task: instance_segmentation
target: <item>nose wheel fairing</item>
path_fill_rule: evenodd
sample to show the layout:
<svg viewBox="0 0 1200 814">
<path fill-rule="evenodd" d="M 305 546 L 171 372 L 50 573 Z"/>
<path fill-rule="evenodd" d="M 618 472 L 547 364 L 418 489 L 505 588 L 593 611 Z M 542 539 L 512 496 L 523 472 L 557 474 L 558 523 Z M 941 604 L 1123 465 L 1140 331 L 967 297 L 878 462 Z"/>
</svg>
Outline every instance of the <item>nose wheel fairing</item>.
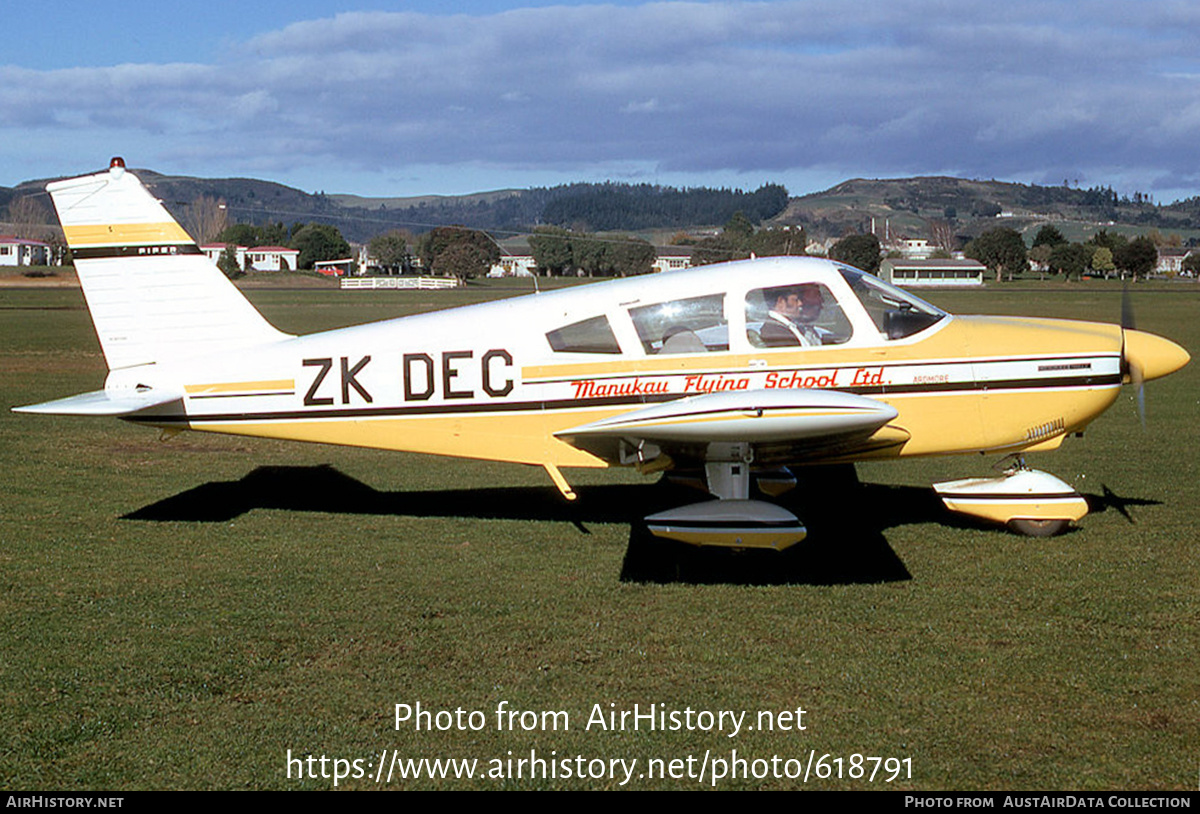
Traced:
<svg viewBox="0 0 1200 814">
<path fill-rule="evenodd" d="M 1079 520 L 1089 512 L 1086 500 L 1067 483 L 1048 473 L 1020 466 L 998 477 L 965 479 L 935 483 L 933 487 L 947 509 L 997 523 L 1007 524 L 1017 532 L 1033 536 L 1047 536 L 1063 529 L 1069 522 Z"/>
</svg>

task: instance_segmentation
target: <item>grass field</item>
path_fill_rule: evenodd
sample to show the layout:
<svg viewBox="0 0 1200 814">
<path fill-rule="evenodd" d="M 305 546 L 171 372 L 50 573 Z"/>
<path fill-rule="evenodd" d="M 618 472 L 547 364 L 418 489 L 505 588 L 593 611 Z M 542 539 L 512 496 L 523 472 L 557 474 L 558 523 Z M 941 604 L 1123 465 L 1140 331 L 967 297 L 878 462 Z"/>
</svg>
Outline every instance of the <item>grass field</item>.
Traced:
<svg viewBox="0 0 1200 814">
<path fill-rule="evenodd" d="M 717 758 L 770 761 L 784 772 L 825 756 L 832 778 L 722 778 L 718 788 L 911 789 L 1195 789 L 1200 769 L 1200 564 L 1195 551 L 1200 443 L 1200 363 L 1148 386 L 1149 429 L 1142 431 L 1129 394 L 1078 439 L 1030 461 L 1076 485 L 1094 511 L 1066 536 L 1036 541 L 945 517 L 925 487 L 933 480 L 987 473 L 994 459 L 962 458 L 859 466 L 861 488 L 812 472 L 796 501 L 814 533 L 788 553 L 677 552 L 632 533 L 629 519 L 663 497 L 664 488 L 624 471 L 577 474 L 582 500 L 566 507 L 541 470 L 358 450 L 192 434 L 161 443 L 154 431 L 113 421 L 0 414 L 0 570 L 0 786 L 9 789 L 265 789 L 333 787 L 333 777 L 298 779 L 286 756 L 358 760 L 360 777 L 339 780 L 339 788 L 372 788 L 379 757 L 477 758 L 479 773 L 536 751 L 546 761 L 638 760 L 629 788 L 708 788 Z M 102 387 L 104 365 L 78 290 L 0 290 L 0 372 L 6 408 Z M 255 291 L 250 297 L 279 327 L 300 333 L 512 292 L 473 288 L 458 292 Z M 957 313 L 1020 313 L 1116 321 L 1120 290 L 1097 283 L 934 294 L 929 298 Z M 633 710 L 745 711 L 753 731 L 607 731 L 586 725 L 592 710 Z M 1139 326 L 1200 350 L 1200 292 L 1181 286 L 1135 292 Z M 623 778 L 563 778 L 558 778 L 392 780 L 390 788 L 616 788 Z M 420 731 L 395 721 L 395 704 L 481 712 L 487 723 L 478 731 Z M 494 712 L 501 701 L 513 710 L 568 712 L 570 728 L 499 731 Z M 893 783 L 850 776 L 855 754 L 911 761 Z M 764 731 L 757 715 L 804 708 L 803 731 Z M 652 759 L 678 760 L 682 778 L 645 778 Z"/>
</svg>

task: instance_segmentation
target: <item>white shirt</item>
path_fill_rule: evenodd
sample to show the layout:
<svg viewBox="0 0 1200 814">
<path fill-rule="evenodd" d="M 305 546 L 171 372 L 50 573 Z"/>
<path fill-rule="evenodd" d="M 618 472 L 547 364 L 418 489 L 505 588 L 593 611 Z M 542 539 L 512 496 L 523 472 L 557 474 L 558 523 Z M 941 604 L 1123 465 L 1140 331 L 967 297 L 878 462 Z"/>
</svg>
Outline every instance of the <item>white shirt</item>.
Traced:
<svg viewBox="0 0 1200 814">
<path fill-rule="evenodd" d="M 774 322 L 783 326 L 796 338 L 798 344 L 802 346 L 817 346 L 822 344 L 814 329 L 810 326 L 798 324 L 786 316 L 773 310 L 768 312 L 768 318 Z"/>
</svg>

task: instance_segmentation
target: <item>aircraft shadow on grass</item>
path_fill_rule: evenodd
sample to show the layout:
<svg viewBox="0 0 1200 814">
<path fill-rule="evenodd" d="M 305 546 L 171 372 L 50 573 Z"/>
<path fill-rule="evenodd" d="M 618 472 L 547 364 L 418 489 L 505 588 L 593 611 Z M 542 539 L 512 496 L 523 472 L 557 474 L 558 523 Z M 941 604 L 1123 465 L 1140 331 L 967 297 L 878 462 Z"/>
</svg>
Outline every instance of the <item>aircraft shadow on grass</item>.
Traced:
<svg viewBox="0 0 1200 814">
<path fill-rule="evenodd" d="M 521 520 L 564 523 L 587 535 L 587 523 L 629 524 L 630 537 L 620 577 L 624 581 L 669 583 L 766 585 L 779 584 L 847 584 L 903 581 L 913 578 L 884 536 L 886 528 L 928 522 L 959 528 L 991 528 L 946 511 L 930 488 L 859 483 L 852 467 L 823 467 L 800 471 L 801 486 L 778 501 L 806 520 L 810 537 L 784 552 L 700 548 L 652 537 L 640 518 L 679 504 L 682 495 L 694 500 L 696 492 L 664 480 L 655 485 L 603 485 L 578 488 L 580 499 L 569 504 L 551 487 L 501 487 L 384 492 L 375 489 L 327 465 L 308 467 L 260 466 L 238 481 L 209 482 L 124 514 L 121 519 L 160 522 L 227 522 L 256 508 L 339 514 Z M 1150 500 L 1117 496 L 1105 486 L 1102 495 L 1086 495 L 1092 514 L 1112 509 L 1134 523 L 1127 507 L 1157 504 Z"/>
</svg>

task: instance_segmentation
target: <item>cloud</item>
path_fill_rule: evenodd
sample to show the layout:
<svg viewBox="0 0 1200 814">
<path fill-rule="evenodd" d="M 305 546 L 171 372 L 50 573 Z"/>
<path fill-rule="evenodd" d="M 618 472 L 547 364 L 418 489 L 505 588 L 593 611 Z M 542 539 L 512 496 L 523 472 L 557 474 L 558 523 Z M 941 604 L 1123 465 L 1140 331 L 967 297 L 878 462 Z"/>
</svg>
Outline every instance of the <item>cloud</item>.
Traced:
<svg viewBox="0 0 1200 814">
<path fill-rule="evenodd" d="M 661 3 L 520 8 L 489 15 L 359 12 L 295 23 L 241 43 L 206 64 L 134 65 L 47 71 L 0 67 L 0 128 L 10 144 L 48 129 L 98 127 L 133 137 L 160 136 L 162 156 L 212 157 L 228 170 L 260 165 L 267 155 L 282 171 L 338 163 L 358 171 L 411 164 L 586 168 L 623 162 L 681 173 L 799 171 L 843 167 L 848 175 L 951 171 L 985 177 L 1053 177 L 1062 166 L 1093 177 L 1097 169 L 1122 165 L 1129 175 L 1177 180 L 1194 176 L 1194 142 L 1200 107 L 1200 67 L 1192 38 L 1200 12 L 1167 0 L 1139 3 L 1131 21 L 1128 3 L 1098 1 L 1081 14 L 1076 3 L 947 4 L 938 0 L 813 0 L 804 2 Z"/>
</svg>

